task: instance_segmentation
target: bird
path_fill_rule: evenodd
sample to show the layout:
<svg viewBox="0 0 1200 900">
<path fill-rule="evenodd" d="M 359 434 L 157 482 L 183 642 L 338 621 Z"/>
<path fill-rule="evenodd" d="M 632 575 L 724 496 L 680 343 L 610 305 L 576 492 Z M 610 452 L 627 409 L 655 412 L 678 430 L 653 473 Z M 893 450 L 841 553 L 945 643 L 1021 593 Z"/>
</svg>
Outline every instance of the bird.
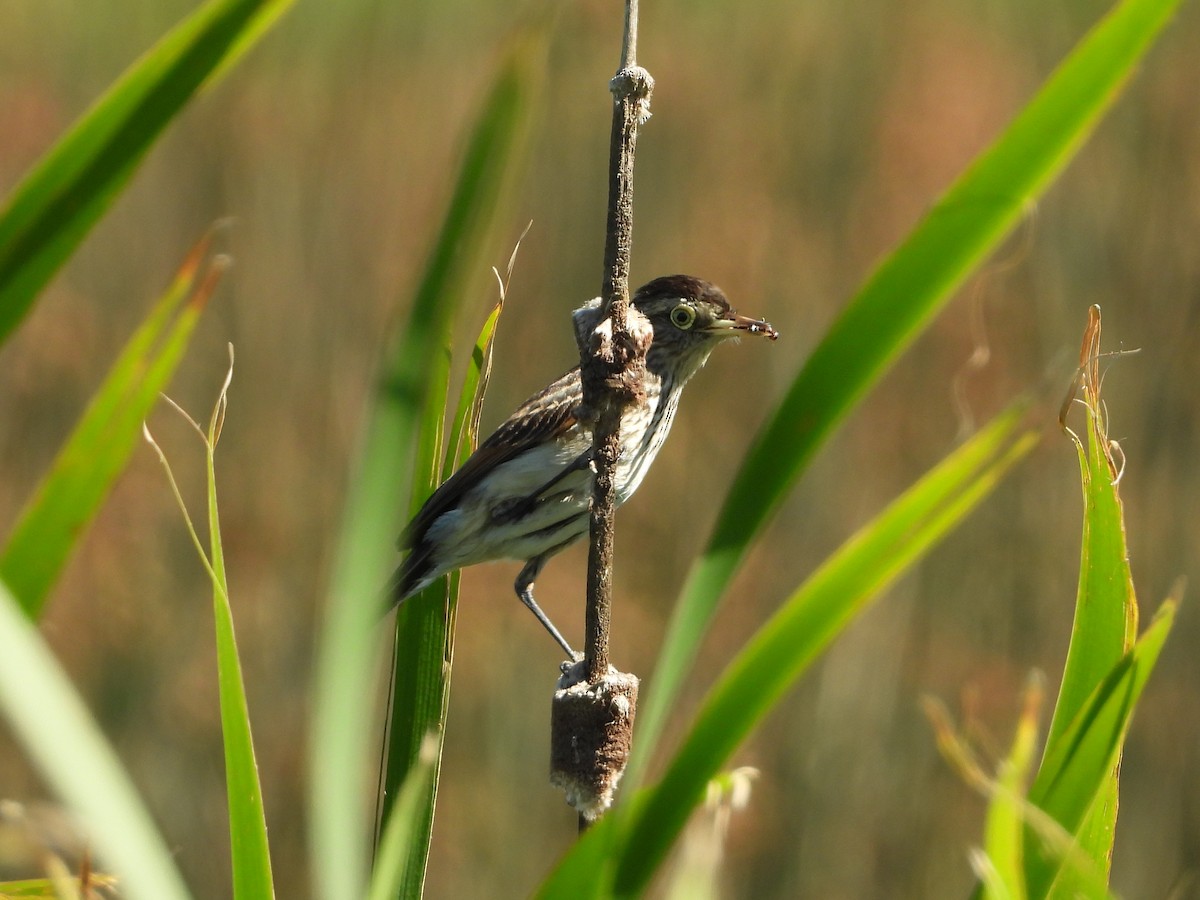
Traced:
<svg viewBox="0 0 1200 900">
<path fill-rule="evenodd" d="M 581 368 L 576 366 L 521 404 L 426 501 L 400 536 L 400 549 L 408 552 L 389 584 L 394 605 L 414 595 L 446 573 L 470 565 L 504 558 L 525 562 L 513 586 L 519 598 L 572 660 L 579 658 L 533 598 L 534 583 L 547 560 L 588 533 L 594 471 L 592 467 L 592 424 L 582 412 Z M 768 322 L 736 314 L 720 287 L 690 275 L 670 275 L 654 279 L 635 291 L 630 303 L 649 320 L 653 334 L 646 356 L 644 392 L 646 401 L 623 413 L 619 430 L 620 448 L 614 481 L 618 506 L 636 491 L 668 435 L 685 385 L 707 360 L 715 346 L 742 335 L 760 335 L 774 341 L 779 334 Z M 598 300 L 576 310 L 576 317 L 599 306 Z"/>
</svg>

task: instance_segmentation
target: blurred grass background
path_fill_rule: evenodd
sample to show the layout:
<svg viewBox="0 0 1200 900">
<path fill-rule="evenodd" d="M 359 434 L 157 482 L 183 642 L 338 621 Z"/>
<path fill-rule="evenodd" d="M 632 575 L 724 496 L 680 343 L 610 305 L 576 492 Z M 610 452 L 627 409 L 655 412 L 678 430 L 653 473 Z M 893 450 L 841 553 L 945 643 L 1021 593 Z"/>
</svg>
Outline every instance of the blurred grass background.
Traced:
<svg viewBox="0 0 1200 900">
<path fill-rule="evenodd" d="M 202 416 L 224 376 L 226 340 L 238 348 L 231 409 L 217 461 L 228 562 L 280 897 L 307 896 L 302 781 L 314 633 L 350 458 L 385 330 L 410 292 L 436 226 L 464 129 L 511 24 L 508 7 L 469 0 L 298 5 L 257 51 L 182 116 L 0 357 L 0 522 L 10 522 L 117 350 L 172 273 L 182 250 L 217 217 L 233 216 L 225 247 L 236 258 L 170 393 Z M 743 313 L 767 316 L 784 335 L 776 345 L 724 347 L 690 389 L 661 462 L 620 518 L 613 651 L 619 666 L 647 676 L 672 601 L 768 399 L 777 397 L 840 304 L 947 183 L 998 130 L 1107 4 L 927 0 L 735 4 L 662 0 L 644 7 L 639 59 L 656 76 L 655 116 L 639 141 L 633 282 L 679 270 L 719 282 Z M 1200 298 L 1200 125 L 1194 95 L 1200 16 L 1192 4 L 1168 32 L 1099 132 L 1002 255 L 903 360 L 815 463 L 738 580 L 701 662 L 693 695 L 799 578 L 952 445 L 961 423 L 953 388 L 977 342 L 972 319 L 983 316 L 991 362 L 963 382 L 969 410 L 980 420 L 1049 373 L 1066 387 L 1089 303 L 1104 307 L 1106 345 L 1143 348 L 1112 366 L 1105 388 L 1112 425 L 1129 461 L 1123 483 L 1134 575 L 1147 616 L 1179 575 L 1195 577 Z M 735 817 L 724 887 L 730 897 L 965 897 L 971 882 L 965 849 L 980 838 L 983 805 L 942 762 L 917 702 L 923 692 L 966 704 L 1000 747 L 1009 739 L 1027 669 L 1039 666 L 1055 684 L 1065 655 L 1077 573 L 1081 506 L 1073 447 L 1053 437 L 938 551 L 840 642 L 736 761 L 763 769 L 750 808 Z M 228 844 L 208 588 L 152 453 L 138 453 L 51 601 L 43 627 L 132 769 L 200 897 L 226 894 Z M 510 592 L 516 566 L 499 564 L 466 572 L 458 624 L 457 662 L 429 884 L 430 897 L 524 896 L 574 837 L 574 815 L 546 783 L 549 694 L 558 654 Z M 499 267 L 531 218 L 500 331 L 485 430 L 576 358 L 567 313 L 600 289 L 609 112 L 606 84 L 618 56 L 619 4 L 591 0 L 561 7 L 532 165 L 494 260 Z M 180 0 L 122 0 L 114 5 L 15 2 L 0 15 L 0 191 L 4 191 L 124 67 L 191 7 Z M 1113 885 L 1124 897 L 1164 896 L 1200 864 L 1200 624 L 1186 601 L 1127 743 Z M 540 579 L 539 600 L 568 635 L 581 633 L 585 548 L 556 558 Z M 174 416 L 157 414 L 154 428 L 199 502 L 203 456 Z M 44 792 L 8 738 L 0 740 L 0 796 L 31 801 Z M 494 297 L 487 288 L 465 303 L 464 348 Z"/>
</svg>

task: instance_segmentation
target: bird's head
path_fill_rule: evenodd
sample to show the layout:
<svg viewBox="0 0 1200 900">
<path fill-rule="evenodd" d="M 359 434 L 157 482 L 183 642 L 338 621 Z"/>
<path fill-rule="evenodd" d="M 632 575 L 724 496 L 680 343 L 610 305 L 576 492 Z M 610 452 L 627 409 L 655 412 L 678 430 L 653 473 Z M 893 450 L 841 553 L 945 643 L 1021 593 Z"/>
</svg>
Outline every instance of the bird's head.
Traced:
<svg viewBox="0 0 1200 900">
<path fill-rule="evenodd" d="M 672 275 L 657 278 L 638 289 L 632 299 L 634 306 L 647 317 L 653 327 L 653 340 L 647 355 L 647 365 L 650 370 L 662 374 L 669 370 L 678 378 L 687 379 L 702 366 L 714 347 L 726 339 L 749 335 L 761 335 L 773 341 L 779 337 L 777 331 L 764 320 L 739 315 L 731 307 L 723 292 L 717 286 L 696 277 L 684 275 Z"/>
</svg>

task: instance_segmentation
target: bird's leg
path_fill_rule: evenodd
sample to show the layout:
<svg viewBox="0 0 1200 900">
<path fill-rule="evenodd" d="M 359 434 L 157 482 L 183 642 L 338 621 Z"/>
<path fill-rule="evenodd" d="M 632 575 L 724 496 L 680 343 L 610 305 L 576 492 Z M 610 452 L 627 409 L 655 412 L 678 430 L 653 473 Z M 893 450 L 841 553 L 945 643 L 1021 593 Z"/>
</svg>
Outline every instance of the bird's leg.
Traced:
<svg viewBox="0 0 1200 900">
<path fill-rule="evenodd" d="M 592 448 L 588 448 L 548 481 L 527 495 L 517 500 L 508 500 L 498 505 L 498 509 L 492 515 L 495 520 L 517 521 L 530 513 L 540 498 L 570 474 L 587 468 L 592 462 L 593 452 Z"/>
<path fill-rule="evenodd" d="M 532 612 L 547 631 L 565 651 L 569 659 L 573 661 L 577 659 L 576 654 L 557 629 L 537 604 L 533 596 L 533 588 L 536 578 L 550 553 L 546 553 L 529 560 L 519 574 L 514 585 L 515 590 L 520 600 Z"/>
</svg>

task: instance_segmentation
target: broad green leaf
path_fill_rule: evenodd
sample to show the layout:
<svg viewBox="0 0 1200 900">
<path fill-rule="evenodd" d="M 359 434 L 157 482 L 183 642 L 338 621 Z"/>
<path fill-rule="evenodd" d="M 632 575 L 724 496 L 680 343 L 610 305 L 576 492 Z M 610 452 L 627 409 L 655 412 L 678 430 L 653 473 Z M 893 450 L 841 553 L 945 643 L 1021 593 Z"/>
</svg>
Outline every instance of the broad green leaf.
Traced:
<svg viewBox="0 0 1200 900">
<path fill-rule="evenodd" d="M 1105 798 L 1105 790 L 1118 759 L 1131 716 L 1173 623 L 1176 602 L 1168 600 L 1159 610 L 1151 624 L 1129 653 L 1123 656 L 1093 692 L 1074 719 L 1061 731 L 1059 739 L 1048 749 L 1028 799 L 1077 838 L 1090 810 Z M 1045 897 L 1065 861 L 1056 854 L 1047 853 L 1035 836 L 1029 834 L 1025 847 L 1026 882 L 1030 897 Z M 1083 862 L 1093 867 L 1097 861 L 1084 846 Z M 1101 874 L 1107 871 L 1107 860 L 1102 867 L 1095 866 Z"/>
<path fill-rule="evenodd" d="M 1076 384 L 1081 388 L 1086 437 L 1083 441 L 1069 431 L 1078 451 L 1084 503 L 1083 532 L 1079 581 L 1073 627 L 1064 674 L 1047 742 L 1048 748 L 1056 742 L 1098 684 L 1132 645 L 1137 633 L 1138 608 L 1128 559 L 1122 503 L 1118 489 L 1119 468 L 1108 435 L 1101 395 L 1100 348 L 1101 322 L 1099 307 L 1090 308 Z M 1075 386 L 1067 404 L 1073 404 Z M 1070 407 L 1064 406 L 1064 417 Z"/>
<path fill-rule="evenodd" d="M 1105 412 L 1101 400 L 1101 319 L 1099 307 L 1090 307 L 1076 380 L 1063 411 L 1064 428 L 1077 385 L 1082 391 L 1086 438 L 1082 440 L 1068 429 L 1078 451 L 1084 500 L 1080 571 L 1072 634 L 1055 711 L 1047 739 L 1047 754 L 1055 748 L 1067 726 L 1078 714 L 1084 702 L 1132 645 L 1137 633 L 1138 607 L 1128 559 L 1122 504 L 1117 485 L 1119 469 L 1106 432 Z M 1079 848 L 1089 859 L 1092 870 L 1108 876 L 1116 824 L 1119 765 L 1119 753 L 1079 833 Z M 1074 883 L 1077 868 L 1065 871 L 1061 895 L 1069 897 L 1088 886 Z"/>
<path fill-rule="evenodd" d="M 671 622 L 650 689 L 639 713 L 639 735 L 624 783 L 637 784 L 719 600 L 750 547 L 823 441 L 1029 209 L 1080 147 L 1175 8 L 1179 0 L 1126 0 L 1095 26 L 991 147 L 976 159 L 895 251 L 885 258 L 818 345 L 755 440 L 724 503 L 704 553 L 692 567 Z"/>
<path fill-rule="evenodd" d="M 1015 407 L 950 455 L 846 543 L 795 592 L 732 661 L 707 696 L 688 735 L 660 783 L 650 789 L 623 816 L 609 816 L 586 837 L 543 888 L 542 897 L 638 895 L 665 856 L 709 780 L 815 658 L 889 584 L 918 559 L 988 494 L 1005 472 L 1035 444 L 1036 436 L 1020 432 L 1022 410 Z M 596 855 L 586 844 L 607 843 L 606 872 L 588 870 Z M 591 852 L 591 861 L 575 859 Z"/>
<path fill-rule="evenodd" d="M 32 305 L 34 299 L 118 194 L 159 134 L 200 88 L 247 49 L 291 4 L 292 0 L 211 0 L 200 7 L 139 59 L 45 156 L 13 192 L 0 212 L 0 344 L 4 341 Z"/>
<path fill-rule="evenodd" d="M 120 879 L 122 896 L 135 900 L 184 900 L 189 896 L 169 851 L 116 755 L 54 657 L 5 584 L 0 582 L 0 693 L 0 707 L 13 732 L 49 786 L 76 815 L 103 865 Z"/>
<path fill-rule="evenodd" d="M 507 187 L 523 166 L 525 137 L 543 77 L 546 35 L 542 27 L 522 34 L 501 62 L 493 87 L 470 136 L 447 212 L 404 329 L 395 344 L 364 441 L 359 471 L 353 480 L 338 548 L 318 664 L 311 759 L 312 856 L 318 897 L 361 896 L 366 886 L 366 810 L 356 785 L 370 739 L 373 651 L 378 644 L 387 573 L 396 560 L 395 539 L 404 524 L 420 422 L 438 379 L 430 377 L 459 303 L 488 270 L 482 256 Z M 412 689 L 396 695 L 396 704 L 411 704 L 418 693 L 430 707 L 441 703 L 447 680 L 441 663 L 445 642 L 418 635 L 416 643 L 433 648 L 420 665 L 401 641 L 398 665 L 410 667 Z M 445 602 L 430 602 L 416 597 L 404 605 L 424 616 L 423 626 L 445 630 Z M 421 737 L 430 729 L 425 723 L 410 732 Z"/>
<path fill-rule="evenodd" d="M 206 431 L 176 406 L 203 440 L 206 451 L 206 489 L 210 551 L 206 554 L 184 502 L 165 454 L 144 428 L 144 435 L 159 457 L 195 548 L 211 580 L 216 638 L 219 698 L 226 771 L 227 798 L 230 826 L 233 896 L 237 898 L 271 898 L 274 893 L 264 808 L 253 744 L 244 681 L 238 654 L 221 537 L 215 473 L 215 453 L 228 406 L 228 390 L 233 376 L 233 351 L 230 345 L 230 366 Z"/>
<path fill-rule="evenodd" d="M 1084 500 L 1080 572 L 1071 641 L 1045 754 L 1047 762 L 1061 754 L 1066 734 L 1103 681 L 1121 662 L 1137 635 L 1138 608 L 1128 560 L 1122 505 L 1117 485 L 1121 471 L 1115 457 L 1115 446 L 1109 440 L 1100 390 L 1101 317 L 1099 307 L 1090 307 L 1077 374 L 1061 416 L 1064 428 L 1077 391 L 1081 388 L 1086 437 L 1082 440 L 1067 428 L 1078 449 Z M 1068 897 L 1087 892 L 1095 879 L 1107 880 L 1115 834 L 1122 732 L 1112 749 L 1109 770 L 1097 774 L 1095 783 L 1076 786 L 1075 807 L 1082 807 L 1081 820 L 1059 818 L 1059 811 L 1047 810 L 1076 838 L 1073 853 L 1081 862 L 1065 865 L 1059 858 L 1054 868 L 1058 876 L 1050 895 Z M 1030 871 L 1044 877 L 1047 860 L 1058 856 L 1043 852 L 1030 855 Z"/>
<path fill-rule="evenodd" d="M 138 438 L 141 425 L 178 366 L 201 313 L 226 265 L 222 258 L 213 259 L 201 272 L 210 241 L 205 237 L 192 250 L 170 286 L 120 354 L 88 408 L 22 512 L 0 558 L 0 574 L 29 615 L 36 618 L 71 551 L 126 464 Z"/>
</svg>

